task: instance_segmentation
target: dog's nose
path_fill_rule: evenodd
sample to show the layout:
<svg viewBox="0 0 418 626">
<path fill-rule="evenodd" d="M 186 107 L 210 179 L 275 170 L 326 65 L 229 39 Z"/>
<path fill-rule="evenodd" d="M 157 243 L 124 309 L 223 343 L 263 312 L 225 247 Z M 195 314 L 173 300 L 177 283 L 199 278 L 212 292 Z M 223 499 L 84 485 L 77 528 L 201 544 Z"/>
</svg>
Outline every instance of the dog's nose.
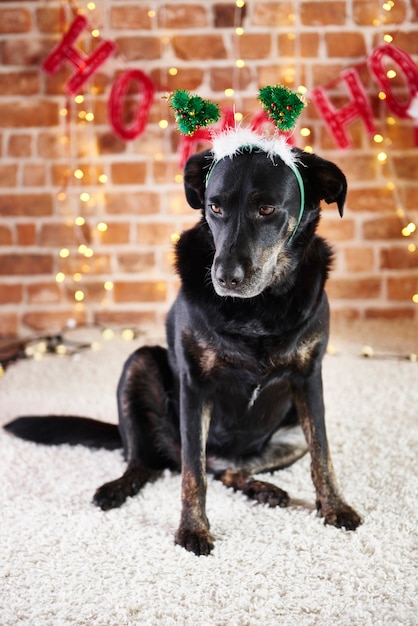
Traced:
<svg viewBox="0 0 418 626">
<path fill-rule="evenodd" d="M 218 283 L 221 287 L 233 290 L 237 288 L 242 282 L 244 278 L 244 271 L 242 267 L 238 265 L 231 269 L 226 268 L 219 264 L 215 273 L 215 277 Z"/>
</svg>

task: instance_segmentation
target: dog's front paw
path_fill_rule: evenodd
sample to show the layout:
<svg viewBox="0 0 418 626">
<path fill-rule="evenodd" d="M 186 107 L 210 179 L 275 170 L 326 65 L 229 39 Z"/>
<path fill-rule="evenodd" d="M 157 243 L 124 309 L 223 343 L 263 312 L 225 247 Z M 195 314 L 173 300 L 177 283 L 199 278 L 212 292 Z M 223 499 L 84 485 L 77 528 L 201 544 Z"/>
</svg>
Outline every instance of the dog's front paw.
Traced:
<svg viewBox="0 0 418 626">
<path fill-rule="evenodd" d="M 332 525 L 338 528 L 344 528 L 348 530 L 354 531 L 362 522 L 361 518 L 356 511 L 346 504 L 343 504 L 338 507 L 329 510 L 324 513 L 324 523 L 327 524 Z M 318 510 L 320 511 L 320 506 Z"/>
<path fill-rule="evenodd" d="M 125 501 L 129 494 L 125 491 L 122 479 L 118 479 L 107 483 L 98 488 L 95 493 L 93 498 L 93 502 L 104 511 L 120 507 Z"/>
<path fill-rule="evenodd" d="M 275 485 L 267 482 L 253 479 L 250 479 L 245 487 L 244 486 L 243 492 L 246 496 L 263 504 L 267 504 L 271 507 L 286 507 L 289 503 L 289 497 L 287 493 Z"/>
<path fill-rule="evenodd" d="M 180 527 L 177 532 L 175 538 L 175 543 L 198 556 L 208 556 L 214 547 L 214 541 L 212 536 L 208 529 L 194 530 Z"/>
</svg>

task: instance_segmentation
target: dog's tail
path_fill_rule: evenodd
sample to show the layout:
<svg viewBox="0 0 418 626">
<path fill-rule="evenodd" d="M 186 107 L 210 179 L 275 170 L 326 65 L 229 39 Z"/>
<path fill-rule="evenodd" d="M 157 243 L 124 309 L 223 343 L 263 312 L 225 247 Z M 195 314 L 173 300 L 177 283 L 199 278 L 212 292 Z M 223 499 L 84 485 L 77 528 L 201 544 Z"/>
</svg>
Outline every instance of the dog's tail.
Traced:
<svg viewBox="0 0 418 626">
<path fill-rule="evenodd" d="M 22 439 L 48 445 L 58 445 L 62 444 L 77 445 L 83 445 L 90 448 L 101 448 L 112 450 L 122 448 L 122 442 L 117 425 L 83 417 L 73 416 L 60 416 L 50 415 L 48 416 L 25 416 L 19 417 L 5 425 L 4 429 L 10 433 Z"/>
</svg>

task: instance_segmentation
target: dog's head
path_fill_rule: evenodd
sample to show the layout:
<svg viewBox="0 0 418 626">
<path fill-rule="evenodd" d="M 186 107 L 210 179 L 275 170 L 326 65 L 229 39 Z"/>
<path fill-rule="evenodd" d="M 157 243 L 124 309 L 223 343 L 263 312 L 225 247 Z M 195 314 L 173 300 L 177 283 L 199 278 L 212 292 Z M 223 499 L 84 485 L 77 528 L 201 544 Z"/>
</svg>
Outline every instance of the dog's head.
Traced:
<svg viewBox="0 0 418 626">
<path fill-rule="evenodd" d="M 310 224 L 313 234 L 318 219 L 320 201 L 336 202 L 342 217 L 347 187 L 345 176 L 337 166 L 315 155 L 302 152 L 294 148 L 297 155 L 295 166 L 300 174 L 299 181 L 292 168 L 279 157 L 269 155 L 264 151 L 250 150 L 214 162 L 213 154 L 209 150 L 191 157 L 186 164 L 184 178 L 186 199 L 194 209 L 202 209 L 213 237 L 215 252 L 211 270 L 213 286 L 218 295 L 250 298 L 259 295 L 267 288 L 276 284 L 293 269 L 294 263 L 307 243 L 306 239 Z M 304 201 L 301 207 L 302 181 L 303 185 Z"/>
</svg>

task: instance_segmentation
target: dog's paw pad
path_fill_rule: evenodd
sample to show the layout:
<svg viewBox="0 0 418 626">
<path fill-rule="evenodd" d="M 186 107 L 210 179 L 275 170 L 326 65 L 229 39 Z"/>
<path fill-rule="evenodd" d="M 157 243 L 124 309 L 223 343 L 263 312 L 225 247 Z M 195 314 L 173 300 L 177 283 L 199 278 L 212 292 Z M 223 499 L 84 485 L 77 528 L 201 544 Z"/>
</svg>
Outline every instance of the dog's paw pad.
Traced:
<svg viewBox="0 0 418 626">
<path fill-rule="evenodd" d="M 267 504 L 271 507 L 286 507 L 289 503 L 289 497 L 287 493 L 275 485 L 267 482 L 256 480 L 250 480 L 248 485 L 244 490 L 245 495 L 250 498 L 255 500 L 263 504 Z"/>
<path fill-rule="evenodd" d="M 351 531 L 355 530 L 362 522 L 361 518 L 354 509 L 347 505 L 344 505 L 338 508 L 327 512 L 324 516 L 324 523 L 327 524 L 332 525 L 338 528 L 344 528 Z"/>
<path fill-rule="evenodd" d="M 104 511 L 120 507 L 125 502 L 127 495 L 121 487 L 120 481 L 116 480 L 105 484 L 98 488 L 95 493 L 93 498 L 93 502 Z"/>
<path fill-rule="evenodd" d="M 198 556 L 208 556 L 214 547 L 214 542 L 210 532 L 206 530 L 198 531 L 180 528 L 177 532 L 175 538 L 175 543 Z"/>
</svg>

